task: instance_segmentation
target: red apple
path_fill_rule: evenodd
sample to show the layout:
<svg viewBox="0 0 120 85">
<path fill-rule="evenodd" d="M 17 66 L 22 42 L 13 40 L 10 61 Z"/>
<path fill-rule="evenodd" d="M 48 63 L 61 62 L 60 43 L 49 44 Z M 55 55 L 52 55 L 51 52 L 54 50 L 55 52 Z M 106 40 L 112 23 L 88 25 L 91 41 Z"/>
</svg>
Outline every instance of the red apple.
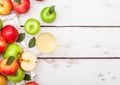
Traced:
<svg viewBox="0 0 120 85">
<path fill-rule="evenodd" d="M 11 0 L 0 0 L 0 13 L 1 15 L 5 15 L 9 14 L 12 10 L 12 4 Z"/>
<path fill-rule="evenodd" d="M 0 85 L 7 85 L 7 80 L 5 76 L 1 75 L 0 76 Z"/>
<path fill-rule="evenodd" d="M 19 67 L 19 65 L 17 61 L 15 59 L 11 61 L 12 60 L 9 58 L 12 58 L 13 59 L 15 57 L 13 57 L 7 58 L 5 58 L 1 60 L 0 65 L 0 73 L 5 76 L 10 76 L 16 74 L 17 71 Z M 9 60 L 9 64 L 8 62 Z"/>
<path fill-rule="evenodd" d="M 35 0 L 38 1 L 44 1 L 42 0 Z"/>
<path fill-rule="evenodd" d="M 7 25 L 2 29 L 1 34 L 5 39 L 7 42 L 7 43 L 11 43 L 15 42 L 18 38 L 19 35 L 17 30 L 16 29 L 16 28 L 11 25 Z"/>
<path fill-rule="evenodd" d="M 39 85 L 39 84 L 33 81 L 29 82 L 25 85 Z"/>
<path fill-rule="evenodd" d="M 7 44 L 4 37 L 0 36 L 0 54 L 4 52 L 6 50 Z"/>
<path fill-rule="evenodd" d="M 14 11 L 18 14 L 21 14 L 25 13 L 29 10 L 30 6 L 30 1 L 28 0 L 14 0 L 13 7 Z"/>
</svg>

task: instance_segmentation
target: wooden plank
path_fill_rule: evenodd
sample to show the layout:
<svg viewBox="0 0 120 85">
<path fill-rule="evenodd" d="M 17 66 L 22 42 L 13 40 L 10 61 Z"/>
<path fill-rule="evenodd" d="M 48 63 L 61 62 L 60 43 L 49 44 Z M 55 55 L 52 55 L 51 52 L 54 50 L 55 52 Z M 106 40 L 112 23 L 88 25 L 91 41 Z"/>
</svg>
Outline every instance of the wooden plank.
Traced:
<svg viewBox="0 0 120 85">
<path fill-rule="evenodd" d="M 56 49 L 53 53 L 47 54 L 42 54 L 42 53 L 38 51 L 36 47 L 28 49 L 28 43 L 29 41 L 33 36 L 27 34 L 25 41 L 21 43 L 21 44 L 26 52 L 27 49 L 35 53 L 37 56 L 42 57 L 99 57 L 120 57 L 120 38 L 119 40 L 120 33 L 120 29 L 118 28 L 110 28 L 112 29 L 104 28 L 100 29 L 94 28 L 88 29 L 90 28 L 75 27 L 77 28 L 57 28 L 53 27 L 49 28 L 46 27 L 42 28 L 41 27 L 41 32 L 39 33 L 48 32 L 52 33 L 55 37 L 57 41 L 58 44 Z M 21 31 L 24 32 L 23 28 L 21 28 Z M 34 36 L 37 37 L 38 35 Z"/>
<path fill-rule="evenodd" d="M 50 60 L 39 60 L 39 62 L 37 66 L 36 73 L 37 73 L 37 77 L 35 78 L 37 82 L 39 82 L 40 85 L 119 85 L 120 83 L 120 69 L 118 69 L 120 64 L 120 60 L 88 60 L 79 60 L 81 61 L 73 60 L 67 60 L 69 61 L 61 60 L 54 60 L 56 61 Z"/>
<path fill-rule="evenodd" d="M 120 1 L 118 0 L 45 0 L 41 2 L 42 1 L 31 0 L 31 8 L 29 12 L 25 14 L 19 16 L 20 22 L 20 24 L 24 25 L 24 24 L 27 19 L 32 17 L 38 19 L 41 23 L 43 25 L 56 25 L 58 26 L 69 25 L 67 26 L 72 25 L 104 25 L 102 26 L 109 25 L 113 26 L 118 25 L 116 26 L 120 25 L 120 10 L 119 12 L 120 6 Z M 56 5 L 57 17 L 55 21 L 56 22 L 50 23 L 52 24 L 47 24 L 43 22 L 42 21 L 40 18 L 40 12 L 45 6 L 49 6 L 51 5 Z"/>
</svg>

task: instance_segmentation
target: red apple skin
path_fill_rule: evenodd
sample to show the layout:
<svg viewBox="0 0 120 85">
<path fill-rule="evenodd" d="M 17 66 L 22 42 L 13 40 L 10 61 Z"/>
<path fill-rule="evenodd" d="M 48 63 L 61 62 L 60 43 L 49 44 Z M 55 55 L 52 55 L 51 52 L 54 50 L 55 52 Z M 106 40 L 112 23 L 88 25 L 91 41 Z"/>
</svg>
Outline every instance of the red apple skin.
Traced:
<svg viewBox="0 0 120 85">
<path fill-rule="evenodd" d="M 38 1 L 44 1 L 42 0 L 35 0 Z"/>
<path fill-rule="evenodd" d="M 17 61 L 15 60 L 11 63 L 13 64 L 7 65 L 7 62 L 8 58 L 5 58 L 1 60 L 0 65 L 0 73 L 5 76 L 9 76 L 14 75 L 17 71 L 19 67 L 19 65 Z"/>
<path fill-rule="evenodd" d="M 33 81 L 29 82 L 25 85 L 39 85 L 39 84 Z"/>
<path fill-rule="evenodd" d="M 4 52 L 6 50 L 7 46 L 7 45 L 6 41 L 4 37 L 0 36 L 0 54 Z"/>
<path fill-rule="evenodd" d="M 7 25 L 2 29 L 1 33 L 1 37 L 2 35 L 5 39 L 7 43 L 14 43 L 18 38 L 19 34 L 15 27 L 14 27 L 11 25 Z"/>
<path fill-rule="evenodd" d="M 0 14 L 2 15 L 6 15 L 10 13 L 11 13 L 13 7 L 12 2 L 11 0 L 0 0 Z"/>
<path fill-rule="evenodd" d="M 21 3 L 20 4 L 14 1 L 13 6 L 14 11 L 18 14 L 22 14 L 27 12 L 30 8 L 30 0 L 21 0 Z"/>
</svg>

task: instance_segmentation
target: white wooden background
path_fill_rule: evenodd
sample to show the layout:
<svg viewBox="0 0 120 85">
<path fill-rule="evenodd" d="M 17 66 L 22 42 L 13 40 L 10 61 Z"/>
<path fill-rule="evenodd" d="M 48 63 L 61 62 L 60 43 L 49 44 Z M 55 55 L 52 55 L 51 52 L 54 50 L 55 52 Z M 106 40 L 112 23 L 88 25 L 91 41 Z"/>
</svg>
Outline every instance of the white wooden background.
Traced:
<svg viewBox="0 0 120 85">
<path fill-rule="evenodd" d="M 118 27 L 79 27 L 82 26 L 120 26 L 120 0 L 44 0 L 43 2 L 32 0 L 31 1 L 31 8 L 29 12 L 25 14 L 19 16 L 19 20 L 21 25 L 24 25 L 25 21 L 29 18 L 35 18 L 39 20 L 40 21 L 42 26 L 57 26 L 57 27 L 42 27 L 40 33 L 42 32 L 46 32 L 46 31 L 51 33 L 56 37 L 58 44 L 57 48 L 56 48 L 55 52 L 54 52 L 50 54 L 45 54 L 39 53 L 37 50 L 33 52 L 35 52 L 37 56 L 42 57 L 120 57 L 120 28 Z M 40 85 L 119 85 L 120 83 L 120 60 L 110 59 L 106 59 L 98 60 L 100 59 L 88 60 L 89 59 L 83 60 L 85 59 L 77 60 L 69 60 L 71 59 L 66 60 L 48 59 L 44 60 L 40 59 L 39 58 L 38 63 L 36 70 L 37 77 L 36 78 Z M 49 6 L 52 5 L 56 5 L 57 17 L 54 23 L 48 24 L 44 23 L 40 18 L 40 12 L 45 6 Z M 67 27 L 59 27 L 60 26 L 69 26 Z M 31 51 L 35 50 L 35 48 L 32 48 Z M 29 34 L 28 37 L 30 38 Z M 25 42 L 21 43 L 24 44 Z"/>
<path fill-rule="evenodd" d="M 120 26 L 120 10 L 119 12 L 120 6 L 120 0 L 44 0 L 43 2 L 39 1 L 31 0 L 31 8 L 29 12 L 25 14 L 19 16 L 20 24 L 23 25 L 24 25 L 25 21 L 30 18 L 35 18 L 39 20 L 40 21 L 42 26 Z M 48 54 L 43 54 L 42 57 L 51 56 L 56 56 L 61 57 L 65 56 L 74 57 L 78 56 L 85 57 L 119 57 L 120 55 L 119 50 L 120 52 L 120 40 L 118 36 L 120 36 L 120 28 L 102 27 L 103 28 L 87 27 L 88 28 L 80 27 L 42 27 L 41 30 L 41 32 L 49 32 L 53 34 L 56 38 L 58 43 L 58 46 L 54 53 Z M 40 18 L 40 13 L 42 9 L 46 6 L 52 6 L 50 5 L 54 5 L 56 6 L 57 16 L 56 20 L 52 23 L 48 24 L 49 23 L 44 23 Z M 36 51 L 38 54 L 37 50 Z"/>
<path fill-rule="evenodd" d="M 19 16 L 20 24 L 23 25 L 27 19 L 32 17 L 38 19 L 41 23 L 41 25 L 50 26 L 84 26 L 82 25 L 89 26 L 87 25 L 94 26 L 119 26 L 120 24 L 120 0 L 45 0 L 42 2 L 34 1 L 36 0 L 31 0 L 31 7 L 30 11 L 26 14 L 22 15 Z M 52 60 L 39 60 L 36 72 L 38 76 L 36 78 L 40 85 L 119 85 L 120 83 L 120 70 L 119 66 L 120 64 L 120 60 L 54 60 L 50 59 Z M 58 44 L 58 46 L 54 53 L 49 54 L 45 55 L 46 54 L 40 54 L 40 57 L 62 57 L 60 56 L 69 57 L 120 57 L 120 38 L 119 40 L 120 32 L 120 28 L 94 28 L 90 27 L 86 28 L 80 27 L 50 27 L 52 28 L 46 27 L 42 27 L 40 32 L 46 32 L 46 31 L 51 33 L 56 37 Z M 40 18 L 40 11 L 46 6 L 54 5 L 55 3 L 57 13 L 57 17 L 54 23 L 48 24 L 44 23 Z"/>
</svg>

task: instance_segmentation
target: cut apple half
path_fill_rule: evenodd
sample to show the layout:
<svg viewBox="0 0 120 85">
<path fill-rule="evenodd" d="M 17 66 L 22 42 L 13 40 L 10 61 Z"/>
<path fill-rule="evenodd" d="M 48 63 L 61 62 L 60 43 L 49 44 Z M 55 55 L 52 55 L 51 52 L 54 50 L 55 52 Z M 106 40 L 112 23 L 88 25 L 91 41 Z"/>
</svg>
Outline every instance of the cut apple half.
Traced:
<svg viewBox="0 0 120 85">
<path fill-rule="evenodd" d="M 37 58 L 33 53 L 29 52 L 24 52 L 21 57 L 20 62 L 21 68 L 25 71 L 31 71 L 35 69 L 36 65 Z"/>
<path fill-rule="evenodd" d="M 37 48 L 41 51 L 39 52 L 45 53 L 49 53 L 54 51 L 56 47 L 57 43 L 56 44 L 56 39 L 55 38 L 51 33 L 45 32 L 46 33 L 42 33 L 37 37 L 36 44 Z"/>
</svg>

